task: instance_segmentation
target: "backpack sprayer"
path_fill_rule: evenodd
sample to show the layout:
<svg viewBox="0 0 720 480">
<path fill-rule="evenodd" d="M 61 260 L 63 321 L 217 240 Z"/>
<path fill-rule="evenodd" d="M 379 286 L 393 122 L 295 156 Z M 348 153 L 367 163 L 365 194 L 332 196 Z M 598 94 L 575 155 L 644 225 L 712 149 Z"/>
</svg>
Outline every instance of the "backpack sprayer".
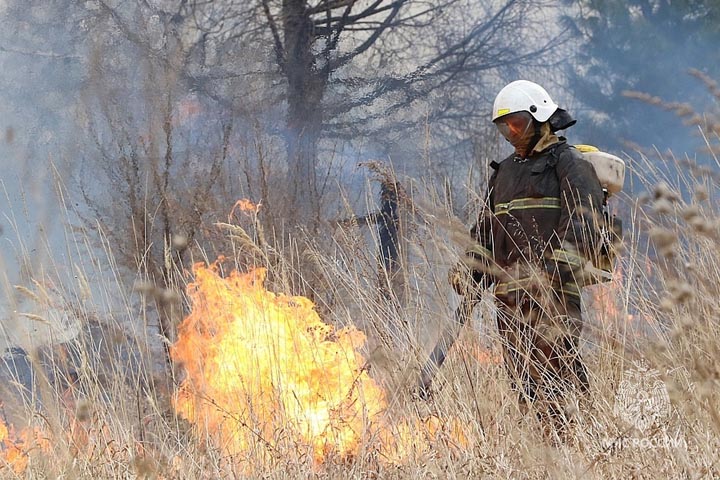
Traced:
<svg viewBox="0 0 720 480">
<path fill-rule="evenodd" d="M 594 146 L 586 145 L 574 145 L 582 154 L 583 158 L 591 163 L 601 184 L 604 196 L 602 207 L 603 223 L 600 228 L 601 242 L 600 253 L 597 259 L 597 268 L 603 272 L 601 276 L 602 281 L 612 280 L 617 245 L 622 238 L 622 220 L 611 214 L 609 208 L 608 199 L 622 190 L 625 177 L 625 162 L 617 156 L 601 151 Z"/>
<path fill-rule="evenodd" d="M 609 212 L 608 199 L 622 190 L 625 176 L 625 162 L 617 156 L 601 151 L 594 146 L 586 145 L 575 145 L 576 149 L 582 153 L 582 157 L 592 164 L 602 187 L 604 196 L 602 206 L 603 224 L 600 229 L 602 243 L 597 267 L 601 281 L 611 281 L 616 251 L 616 245 L 622 237 L 622 220 Z M 457 339 L 462 327 L 470 318 L 476 299 L 469 295 L 465 295 L 462 300 L 459 307 L 455 310 L 453 322 L 445 328 L 431 353 L 422 368 L 417 393 L 423 399 L 427 399 L 429 395 L 429 389 L 435 374 L 444 362 L 448 352 Z"/>
</svg>

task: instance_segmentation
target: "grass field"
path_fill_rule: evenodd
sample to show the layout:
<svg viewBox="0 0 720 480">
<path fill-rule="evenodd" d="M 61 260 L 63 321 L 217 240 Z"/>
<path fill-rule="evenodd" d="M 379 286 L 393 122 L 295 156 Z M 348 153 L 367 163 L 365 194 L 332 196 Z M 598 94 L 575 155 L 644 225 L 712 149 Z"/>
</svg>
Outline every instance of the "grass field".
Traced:
<svg viewBox="0 0 720 480">
<path fill-rule="evenodd" d="M 447 217 L 445 205 L 417 188 L 418 211 L 408 224 L 403 276 L 385 280 L 394 296 L 379 295 L 375 234 L 352 221 L 333 226 L 323 238 L 278 248 L 267 243 L 252 211 L 236 224 L 209 225 L 225 235 L 231 248 L 213 270 L 196 269 L 181 293 L 121 277 L 109 246 L 101 255 L 84 234 L 69 234 L 76 255 L 90 260 L 75 268 L 74 281 L 50 289 L 41 281 L 19 293 L 34 303 L 38 322 L 52 322 L 58 312 L 82 332 L 74 341 L 25 350 L 35 373 L 33 393 L 14 394 L 22 384 L 8 379 L 3 387 L 4 429 L 0 427 L 0 475 L 4 478 L 668 478 L 717 478 L 720 474 L 720 362 L 720 225 L 718 168 L 700 168 L 670 157 L 663 161 L 638 154 L 629 163 L 649 192 L 639 197 L 623 195 L 614 201 L 625 222 L 624 243 L 614 282 L 587 288 L 583 351 L 591 373 L 591 393 L 567 413 L 574 418 L 572 431 L 561 441 L 547 436 L 533 413 L 521 413 L 501 363 L 490 302 L 481 304 L 436 378 L 433 397 L 425 402 L 414 394 L 419 366 L 458 302 L 446 284 L 445 273 L 463 247 L 455 240 L 466 227 Z M 155 319 L 158 305 L 181 307 L 183 301 L 190 301 L 175 339 L 160 339 Z M 300 275 L 310 299 L 285 296 Z M 164 361 L 166 345 L 175 361 L 171 368 Z M 265 282 L 254 266 L 268 270 Z M 214 263 L 198 254 L 197 262 Z"/>
</svg>

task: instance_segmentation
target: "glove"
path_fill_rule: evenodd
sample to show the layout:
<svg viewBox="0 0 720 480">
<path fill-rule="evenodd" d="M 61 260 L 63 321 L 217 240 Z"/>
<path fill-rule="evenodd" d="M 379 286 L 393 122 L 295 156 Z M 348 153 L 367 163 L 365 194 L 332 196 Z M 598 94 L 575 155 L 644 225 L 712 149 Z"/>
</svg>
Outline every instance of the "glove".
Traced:
<svg viewBox="0 0 720 480">
<path fill-rule="evenodd" d="M 462 258 L 448 270 L 448 281 L 457 294 L 464 296 L 471 294 L 478 294 L 484 288 L 485 280 L 485 275 L 481 272 L 472 270 Z"/>
<path fill-rule="evenodd" d="M 545 260 L 545 268 L 552 280 L 554 285 L 563 285 L 567 283 L 574 283 L 581 286 L 596 283 L 606 277 L 602 270 L 598 270 L 587 258 L 579 253 L 576 247 L 564 241 L 562 245 L 559 249 L 553 250 L 551 256 Z"/>
</svg>

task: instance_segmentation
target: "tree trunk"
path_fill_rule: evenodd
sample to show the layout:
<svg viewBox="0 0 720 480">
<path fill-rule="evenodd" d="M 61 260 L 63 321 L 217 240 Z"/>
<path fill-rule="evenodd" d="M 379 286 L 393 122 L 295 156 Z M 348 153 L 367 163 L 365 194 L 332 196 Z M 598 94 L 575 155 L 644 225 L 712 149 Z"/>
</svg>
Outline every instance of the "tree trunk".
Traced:
<svg viewBox="0 0 720 480">
<path fill-rule="evenodd" d="M 285 58 L 284 69 L 288 84 L 287 140 L 289 201 L 293 209 L 295 223 L 306 223 L 318 216 L 320 203 L 318 196 L 316 164 L 317 160 L 317 146 L 322 126 L 322 110 L 321 103 L 326 83 L 326 73 L 316 70 L 312 47 L 314 34 L 312 22 L 306 9 L 305 0 L 283 0 L 283 25 L 285 48 Z"/>
</svg>

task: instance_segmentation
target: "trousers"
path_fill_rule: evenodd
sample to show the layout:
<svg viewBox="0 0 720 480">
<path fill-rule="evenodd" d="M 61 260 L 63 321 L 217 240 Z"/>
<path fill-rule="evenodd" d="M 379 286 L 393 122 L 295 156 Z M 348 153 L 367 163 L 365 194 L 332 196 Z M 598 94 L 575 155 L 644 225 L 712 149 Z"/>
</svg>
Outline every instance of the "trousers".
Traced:
<svg viewBox="0 0 720 480">
<path fill-rule="evenodd" d="M 555 416 L 562 416 L 568 395 L 574 392 L 587 393 L 589 386 L 588 373 L 579 350 L 579 341 L 583 325 L 579 300 L 569 299 L 556 294 L 540 300 L 524 295 L 516 301 L 498 301 L 497 326 L 502 345 L 504 364 L 511 381 L 511 387 L 518 392 L 521 409 L 532 403 L 539 411 Z"/>
</svg>

